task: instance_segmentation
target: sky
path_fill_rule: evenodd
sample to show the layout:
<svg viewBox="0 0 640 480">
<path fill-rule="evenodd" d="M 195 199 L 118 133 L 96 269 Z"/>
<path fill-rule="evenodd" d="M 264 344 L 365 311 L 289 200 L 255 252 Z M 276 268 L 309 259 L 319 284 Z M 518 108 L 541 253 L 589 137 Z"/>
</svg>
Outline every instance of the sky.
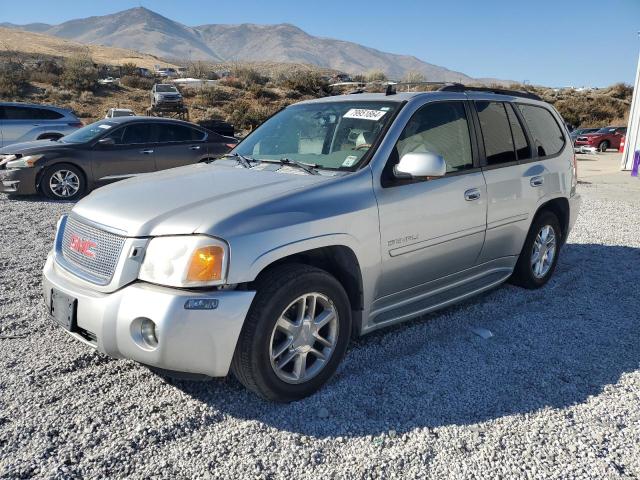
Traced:
<svg viewBox="0 0 640 480">
<path fill-rule="evenodd" d="M 351 41 L 388 52 L 413 55 L 427 62 L 465 73 L 473 77 L 492 77 L 549 86 L 604 86 L 619 82 L 633 83 L 640 50 L 640 0 L 395 0 L 391 1 L 367 0 L 360 2 L 334 1 L 244 0 L 240 1 L 170 0 L 110 0 L 106 2 L 68 0 L 30 0 L 24 3 L 11 0 L 0 0 L 0 21 L 20 24 L 38 22 L 57 24 L 71 19 L 112 13 L 132 7 L 143 6 L 174 20 L 190 26 L 214 23 L 255 23 L 264 24 L 291 23 L 313 35 Z"/>
</svg>

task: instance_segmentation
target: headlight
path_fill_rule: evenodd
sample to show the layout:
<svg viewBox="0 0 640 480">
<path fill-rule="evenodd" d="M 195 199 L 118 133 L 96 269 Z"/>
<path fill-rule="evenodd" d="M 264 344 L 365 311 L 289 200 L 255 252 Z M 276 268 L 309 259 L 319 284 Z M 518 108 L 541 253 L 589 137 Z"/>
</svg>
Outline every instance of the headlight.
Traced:
<svg viewBox="0 0 640 480">
<path fill-rule="evenodd" d="M 151 240 L 146 250 L 145 256 L 140 269 L 139 279 L 157 284 L 176 287 L 194 287 L 220 285 L 225 283 L 228 260 L 228 247 L 225 242 L 205 235 L 187 235 L 181 236 L 156 237 Z"/>
<path fill-rule="evenodd" d="M 36 162 L 42 158 L 45 154 L 39 154 L 35 155 L 29 155 L 18 158 L 20 159 L 10 161 L 6 163 L 6 169 L 17 168 L 29 168 L 34 166 Z"/>
</svg>

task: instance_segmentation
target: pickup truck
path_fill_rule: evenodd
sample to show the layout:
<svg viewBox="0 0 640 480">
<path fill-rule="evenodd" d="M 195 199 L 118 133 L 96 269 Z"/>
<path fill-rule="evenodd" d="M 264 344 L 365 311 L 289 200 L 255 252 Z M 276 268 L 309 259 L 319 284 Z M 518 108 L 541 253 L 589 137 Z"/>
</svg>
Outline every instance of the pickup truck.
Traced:
<svg viewBox="0 0 640 480">
<path fill-rule="evenodd" d="M 604 152 L 610 148 L 618 149 L 622 138 L 626 133 L 626 127 L 615 127 L 611 126 L 599 129 L 596 132 L 583 134 L 578 136 L 575 141 L 575 146 L 580 147 L 584 146 L 597 148 L 599 151 Z"/>
</svg>

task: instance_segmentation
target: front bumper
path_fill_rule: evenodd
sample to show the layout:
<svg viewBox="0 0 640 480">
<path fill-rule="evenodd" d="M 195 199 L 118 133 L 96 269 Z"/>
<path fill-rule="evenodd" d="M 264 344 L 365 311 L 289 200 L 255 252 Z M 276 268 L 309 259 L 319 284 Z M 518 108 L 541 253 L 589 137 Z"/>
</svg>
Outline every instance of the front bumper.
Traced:
<svg viewBox="0 0 640 480">
<path fill-rule="evenodd" d="M 11 194 L 23 194 L 28 195 L 37 193 L 36 179 L 39 168 L 15 168 L 13 169 L 0 169 L 0 192 Z"/>
<path fill-rule="evenodd" d="M 125 358 L 165 370 L 208 375 L 214 377 L 227 375 L 240 331 L 255 294 L 251 291 L 189 291 L 158 286 L 140 282 L 132 283 L 112 293 L 103 293 L 93 290 L 85 283 L 57 265 L 51 253 L 47 259 L 43 273 L 43 292 L 47 308 L 51 303 L 51 290 L 55 289 L 77 300 L 77 331 L 69 332 L 73 337 L 114 358 Z M 141 318 L 148 318 L 155 322 L 158 345 L 152 349 L 141 340 L 138 327 Z M 185 303 L 188 299 L 214 298 L 219 301 L 215 310 L 186 310 Z"/>
</svg>

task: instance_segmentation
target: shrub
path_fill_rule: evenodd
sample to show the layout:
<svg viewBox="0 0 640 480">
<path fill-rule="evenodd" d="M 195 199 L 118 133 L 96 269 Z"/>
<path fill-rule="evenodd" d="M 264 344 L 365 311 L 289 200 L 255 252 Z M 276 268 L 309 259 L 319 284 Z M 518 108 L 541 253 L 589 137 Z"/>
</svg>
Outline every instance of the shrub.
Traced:
<svg viewBox="0 0 640 480">
<path fill-rule="evenodd" d="M 276 100 L 281 96 L 276 92 L 260 85 L 255 84 L 250 86 L 248 90 L 250 91 L 253 96 L 257 99 Z"/>
<path fill-rule="evenodd" d="M 406 83 L 420 83 L 425 81 L 425 76 L 421 73 L 417 71 L 410 71 L 405 74 L 405 75 L 402 81 Z"/>
<path fill-rule="evenodd" d="M 66 59 L 64 67 L 64 70 L 61 76 L 61 84 L 66 87 L 75 91 L 95 90 L 97 86 L 98 74 L 98 70 L 93 63 L 90 57 L 86 56 L 77 56 Z"/>
<path fill-rule="evenodd" d="M 258 126 L 276 111 L 280 107 L 257 104 L 247 100 L 239 100 L 239 101 L 227 104 L 224 110 L 227 114 L 225 120 L 230 123 L 241 129 L 252 129 Z"/>
<path fill-rule="evenodd" d="M 235 77 L 226 77 L 220 80 L 220 84 L 233 88 L 240 89 L 244 88 L 244 86 L 243 82 L 239 79 Z"/>
<path fill-rule="evenodd" d="M 10 61 L 0 63 L 0 95 L 8 97 L 15 96 L 21 94 L 27 85 L 27 75 L 25 70 L 21 63 Z"/>
<path fill-rule="evenodd" d="M 379 70 L 372 70 L 366 74 L 365 79 L 368 82 L 382 82 L 387 81 L 387 77 L 386 75 L 383 71 Z"/>
<path fill-rule="evenodd" d="M 231 70 L 232 77 L 234 77 L 243 82 L 245 86 L 249 86 L 255 84 L 261 85 L 265 85 L 269 80 L 269 78 L 261 74 L 256 70 L 250 67 L 238 65 L 234 65 Z"/>
<path fill-rule="evenodd" d="M 152 78 L 148 78 L 135 75 L 128 75 L 124 76 L 120 79 L 120 83 L 128 87 L 143 90 L 149 90 L 154 86 L 154 81 Z"/>
<path fill-rule="evenodd" d="M 120 75 L 121 77 L 130 76 L 137 76 L 139 71 L 137 66 L 135 63 L 129 62 L 128 63 L 124 63 L 120 68 Z"/>
<path fill-rule="evenodd" d="M 226 89 L 215 86 L 210 87 L 203 87 L 198 94 L 198 98 L 199 102 L 206 106 L 213 106 L 218 103 L 230 101 L 234 98 L 234 95 Z"/>
<path fill-rule="evenodd" d="M 319 73 L 306 71 L 294 71 L 280 76 L 279 82 L 282 87 L 298 92 L 302 94 L 324 96 L 329 90 L 328 83 Z"/>
<path fill-rule="evenodd" d="M 215 80 L 218 79 L 218 76 L 211 68 L 207 63 L 200 61 L 190 63 L 188 66 L 186 72 L 188 77 L 199 79 Z"/>
<path fill-rule="evenodd" d="M 44 71 L 38 70 L 32 70 L 29 75 L 30 81 L 54 85 L 59 85 L 60 81 L 60 76 L 56 74 Z"/>
</svg>

